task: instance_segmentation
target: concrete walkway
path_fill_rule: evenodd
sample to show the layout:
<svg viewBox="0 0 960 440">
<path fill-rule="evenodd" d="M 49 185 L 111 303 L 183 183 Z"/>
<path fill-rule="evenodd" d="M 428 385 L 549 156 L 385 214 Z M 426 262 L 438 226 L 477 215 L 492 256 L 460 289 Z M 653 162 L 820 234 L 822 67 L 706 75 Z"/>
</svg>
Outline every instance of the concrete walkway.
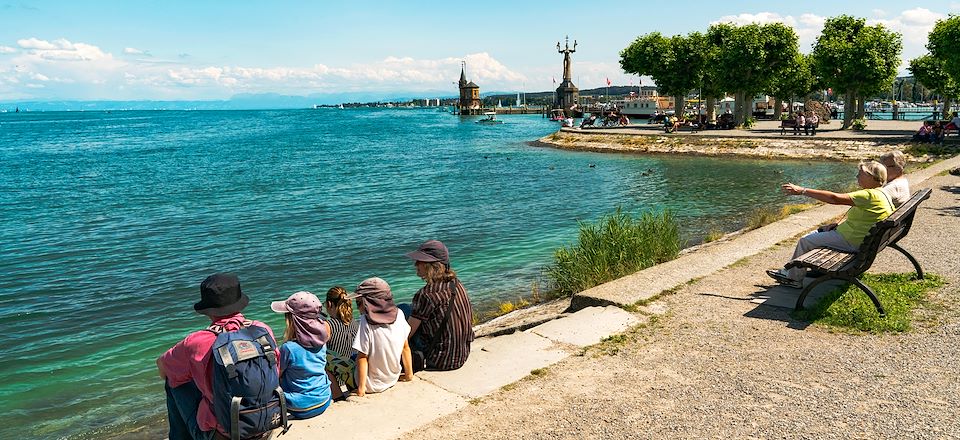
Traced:
<svg viewBox="0 0 960 440">
<path fill-rule="evenodd" d="M 325 414 L 310 420 L 294 422 L 285 439 L 301 439 L 327 437 L 342 439 L 392 439 L 463 409 L 477 399 L 496 393 L 505 387 L 531 375 L 543 374 L 542 369 L 582 352 L 583 348 L 642 323 L 647 316 L 627 312 L 618 306 L 631 305 L 673 288 L 712 274 L 743 259 L 767 250 L 781 241 L 789 239 L 841 214 L 843 207 L 822 206 L 790 217 L 784 220 L 686 254 L 677 259 L 591 289 L 575 296 L 570 304 L 576 312 L 525 330 L 501 336 L 479 338 L 474 342 L 469 360 L 463 368 L 450 372 L 421 372 L 411 383 L 401 383 L 385 392 L 334 404 Z M 923 181 L 946 170 L 960 166 L 960 156 L 908 175 L 914 189 L 920 187 Z M 574 387 L 599 390 L 612 384 L 590 383 L 569 384 Z M 476 432 L 471 437 L 484 438 L 484 432 Z M 757 297 L 759 303 L 769 298 Z"/>
</svg>

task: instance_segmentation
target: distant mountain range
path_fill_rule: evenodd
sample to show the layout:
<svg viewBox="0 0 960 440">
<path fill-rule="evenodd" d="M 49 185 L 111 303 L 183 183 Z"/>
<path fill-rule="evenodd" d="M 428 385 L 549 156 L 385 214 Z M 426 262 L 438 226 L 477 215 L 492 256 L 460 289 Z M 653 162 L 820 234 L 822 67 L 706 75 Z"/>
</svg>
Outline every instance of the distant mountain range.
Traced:
<svg viewBox="0 0 960 440">
<path fill-rule="evenodd" d="M 0 111 L 14 111 L 18 108 L 22 111 L 91 111 L 114 110 L 225 110 L 310 108 L 316 105 L 334 105 L 342 103 L 408 102 L 412 100 L 427 99 L 456 100 L 458 95 L 448 90 L 440 91 L 433 90 L 420 92 L 351 92 L 324 94 L 312 94 L 304 96 L 283 95 L 275 93 L 249 94 L 238 94 L 226 100 L 34 100 L 24 101 L 10 100 L 0 101 Z M 623 86 L 612 86 L 608 88 L 585 89 L 580 91 L 581 95 L 593 95 L 608 94 L 614 96 L 622 96 L 638 88 Z M 527 103 L 552 103 L 554 91 L 521 92 Z M 491 101 L 502 100 L 504 104 L 513 103 L 517 96 L 517 92 L 494 91 L 481 94 L 485 100 Z"/>
<path fill-rule="evenodd" d="M 351 92 L 328 94 L 314 94 L 303 96 L 282 95 L 274 93 L 252 94 L 238 94 L 226 100 L 53 100 L 38 100 L 22 101 L 10 100 L 0 101 L 0 111 L 14 111 L 18 108 L 22 111 L 88 111 L 111 110 L 222 110 L 310 108 L 316 105 L 329 105 L 352 102 L 408 102 L 414 99 L 434 98 L 447 99 L 456 99 L 456 95 L 448 91 L 426 91 L 419 92 L 382 93 L 372 92 Z"/>
</svg>

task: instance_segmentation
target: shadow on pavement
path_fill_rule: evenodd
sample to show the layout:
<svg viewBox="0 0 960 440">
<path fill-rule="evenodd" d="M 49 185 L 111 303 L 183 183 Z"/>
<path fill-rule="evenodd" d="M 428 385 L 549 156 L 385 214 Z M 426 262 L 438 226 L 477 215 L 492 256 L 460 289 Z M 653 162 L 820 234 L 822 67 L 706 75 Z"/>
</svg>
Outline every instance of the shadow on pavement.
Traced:
<svg viewBox="0 0 960 440">
<path fill-rule="evenodd" d="M 801 292 L 800 289 L 789 288 L 778 285 L 767 286 L 755 285 L 758 289 L 750 295 L 749 300 L 757 304 L 756 308 L 744 314 L 745 317 L 761 319 L 781 321 L 786 323 L 788 328 L 799 330 L 803 330 L 810 326 L 811 322 L 798 319 L 791 315 Z M 822 300 L 825 295 L 846 284 L 840 280 L 831 280 L 817 286 L 813 291 L 809 293 L 804 303 L 804 307 L 808 309 L 812 307 Z M 805 284 L 812 282 L 810 278 L 806 278 Z"/>
</svg>

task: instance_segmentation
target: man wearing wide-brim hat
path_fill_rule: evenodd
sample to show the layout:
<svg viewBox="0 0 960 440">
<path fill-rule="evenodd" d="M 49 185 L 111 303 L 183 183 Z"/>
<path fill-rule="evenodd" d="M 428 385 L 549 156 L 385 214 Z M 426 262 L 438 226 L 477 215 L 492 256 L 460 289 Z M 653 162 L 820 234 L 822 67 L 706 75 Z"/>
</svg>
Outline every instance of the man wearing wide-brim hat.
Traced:
<svg viewBox="0 0 960 440">
<path fill-rule="evenodd" d="M 218 431 L 221 436 L 229 436 L 229 430 L 218 424 L 213 408 L 213 393 L 210 363 L 213 359 L 209 352 L 217 336 L 215 332 L 205 329 L 190 334 L 156 359 L 160 377 L 165 380 L 169 434 L 169 440 L 214 438 Z M 238 277 L 231 273 L 217 273 L 206 278 L 200 285 L 201 300 L 194 305 L 195 312 L 208 316 L 212 323 L 210 327 L 225 331 L 234 331 L 246 326 L 255 325 L 265 328 L 273 338 L 272 329 L 263 322 L 247 320 L 240 312 L 249 304 L 249 298 L 242 293 Z M 279 350 L 275 349 L 275 354 L 279 359 Z"/>
<path fill-rule="evenodd" d="M 420 245 L 417 250 L 407 253 L 406 256 L 414 261 L 417 275 L 427 283 L 413 296 L 411 315 L 408 321 L 411 327 L 410 344 L 414 354 L 414 369 L 420 368 L 416 354 L 422 351 L 427 370 L 452 370 L 460 368 L 467 361 L 474 336 L 472 325 L 473 315 L 472 308 L 467 292 L 451 266 L 448 249 L 443 243 L 437 240 L 428 240 Z"/>
</svg>

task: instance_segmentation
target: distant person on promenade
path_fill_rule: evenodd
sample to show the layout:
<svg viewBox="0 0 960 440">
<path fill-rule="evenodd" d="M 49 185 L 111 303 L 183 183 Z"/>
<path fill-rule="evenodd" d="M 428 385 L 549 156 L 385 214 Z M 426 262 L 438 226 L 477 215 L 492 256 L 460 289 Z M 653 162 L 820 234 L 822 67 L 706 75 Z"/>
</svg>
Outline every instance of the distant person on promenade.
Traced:
<svg viewBox="0 0 960 440">
<path fill-rule="evenodd" d="M 191 333 L 159 357 L 156 361 L 160 376 L 165 382 L 169 431 L 168 440 L 195 439 L 212 439 L 218 434 L 229 438 L 230 431 L 218 422 L 213 406 L 215 401 L 213 385 L 211 348 L 218 335 L 211 328 L 227 331 L 234 331 L 244 327 L 256 326 L 264 328 L 273 340 L 273 333 L 269 326 L 259 321 L 249 321 L 240 313 L 249 303 L 249 297 L 242 293 L 237 275 L 226 273 L 219 273 L 207 277 L 200 285 L 201 300 L 194 305 L 195 312 L 208 316 L 211 322 L 210 327 Z M 275 346 L 274 355 L 279 359 L 279 351 Z"/>
<path fill-rule="evenodd" d="M 354 295 L 361 315 L 359 328 L 352 347 L 357 351 L 356 364 L 357 396 L 362 397 L 367 393 L 377 393 L 385 391 L 400 381 L 410 381 L 413 377 L 410 349 L 407 340 L 410 329 L 405 316 L 395 305 L 390 287 L 387 282 L 379 278 L 369 278 L 360 283 Z M 401 377 L 401 365 L 404 373 Z"/>
<path fill-rule="evenodd" d="M 945 130 L 949 130 L 960 131 L 960 116 L 956 111 L 952 113 L 952 118 L 945 128 Z"/>
<path fill-rule="evenodd" d="M 346 386 L 349 391 L 357 389 L 354 372 L 356 367 L 355 356 L 355 351 L 352 347 L 359 328 L 359 321 L 354 319 L 351 303 L 346 290 L 340 286 L 336 286 L 328 290 L 324 304 L 328 316 L 327 320 L 331 330 L 330 339 L 327 343 L 327 362 L 326 369 L 333 375 L 334 379 L 331 384 L 332 396 L 335 400 L 343 398 L 342 387 Z"/>
<path fill-rule="evenodd" d="M 895 208 L 899 207 L 911 197 L 909 183 L 903 173 L 906 165 L 906 157 L 902 152 L 895 150 L 881 155 L 878 161 L 886 167 L 887 177 L 887 182 L 882 188 L 892 200 Z"/>
<path fill-rule="evenodd" d="M 411 348 L 417 353 L 422 353 L 422 361 L 416 355 L 415 371 L 424 368 L 431 370 L 454 370 L 459 368 L 466 362 L 474 336 L 472 327 L 473 311 L 467 292 L 452 268 L 447 247 L 441 241 L 429 240 L 419 246 L 416 250 L 405 255 L 414 261 L 417 275 L 426 283 L 413 297 L 411 315 L 409 319 Z"/>
<path fill-rule="evenodd" d="M 929 142 L 930 140 L 931 126 L 927 122 L 923 122 L 921 126 L 916 133 L 912 136 L 911 141 L 916 142 Z"/>
<path fill-rule="evenodd" d="M 280 350 L 280 385 L 284 392 L 288 410 L 293 419 L 307 419 L 321 414 L 331 405 L 331 381 L 326 370 L 327 358 L 326 342 L 330 339 L 331 329 L 322 313 L 320 300 L 312 292 L 300 291 L 293 294 L 284 301 L 273 301 L 270 308 L 275 312 L 284 314 L 286 325 L 283 343 Z"/>
<path fill-rule="evenodd" d="M 879 188 L 886 183 L 886 168 L 878 162 L 871 161 L 858 164 L 857 184 L 863 189 L 846 194 L 807 188 L 790 183 L 783 184 L 781 188 L 787 195 L 804 195 L 829 204 L 850 206 L 843 221 L 838 224 L 825 225 L 801 238 L 798 242 L 792 258 L 796 258 L 815 248 L 829 248 L 849 252 L 857 251 L 862 241 L 874 224 L 890 215 L 894 208 L 889 196 Z M 800 288 L 807 269 L 802 268 L 794 268 L 789 270 L 783 269 L 765 271 L 769 276 L 785 287 Z"/>
<path fill-rule="evenodd" d="M 942 144 L 944 137 L 944 130 L 941 121 L 935 121 L 931 130 L 930 135 L 930 143 L 937 143 Z"/>
<path fill-rule="evenodd" d="M 815 111 L 811 112 L 810 116 L 806 119 L 804 127 L 805 131 L 807 135 L 811 134 L 812 129 L 814 134 L 819 122 L 819 117 Z"/>
</svg>

